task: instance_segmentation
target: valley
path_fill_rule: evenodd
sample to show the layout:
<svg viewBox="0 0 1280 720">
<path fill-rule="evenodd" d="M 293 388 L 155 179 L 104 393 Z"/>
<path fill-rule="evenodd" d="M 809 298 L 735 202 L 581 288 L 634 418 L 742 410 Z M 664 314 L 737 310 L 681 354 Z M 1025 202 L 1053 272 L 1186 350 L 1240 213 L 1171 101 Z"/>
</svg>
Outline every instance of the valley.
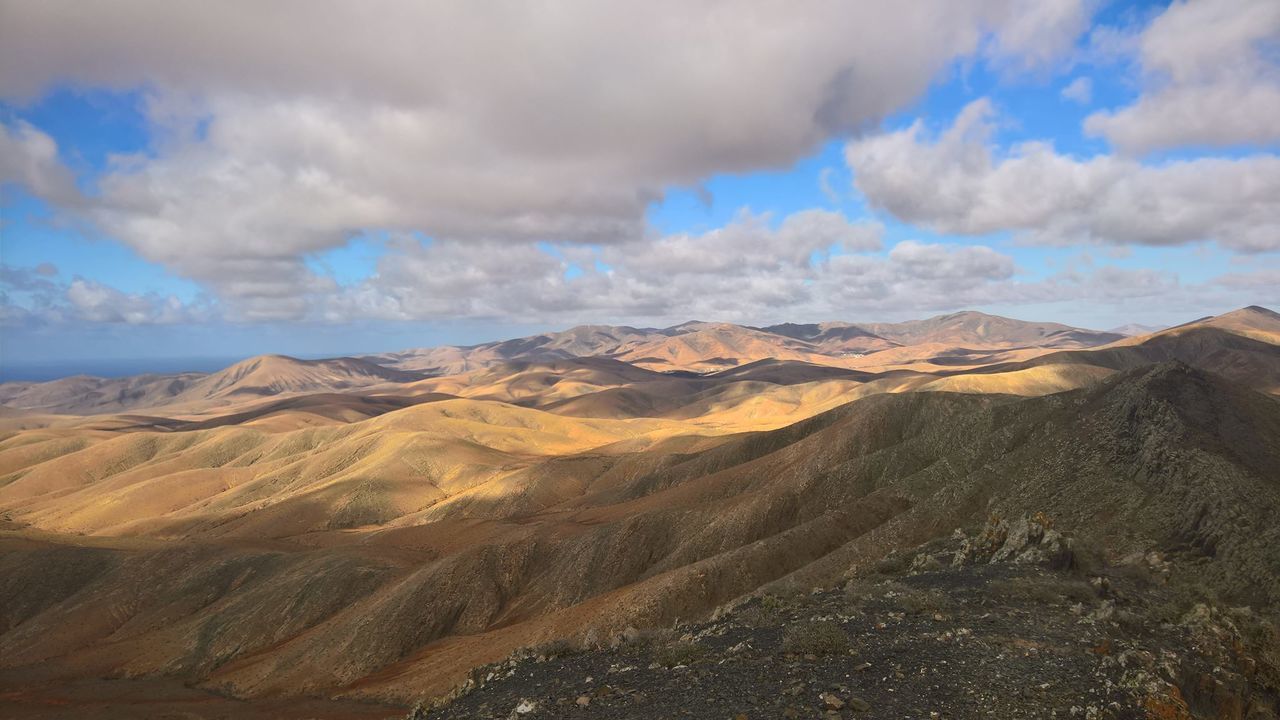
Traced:
<svg viewBox="0 0 1280 720">
<path fill-rule="evenodd" d="M 754 328 L 698 322 L 661 330 L 593 326 L 502 343 L 313 361 L 262 355 L 216 373 L 0 384 L 0 700 L 14 703 L 16 717 L 129 716 L 152 697 L 169 713 L 246 717 L 401 717 L 415 704 L 448 695 L 477 668 L 552 642 L 598 648 L 630 631 L 697 622 L 745 599 L 840 586 L 890 556 L 1000 517 L 1049 515 L 1057 528 L 1095 544 L 1111 561 L 1155 551 L 1231 604 L 1274 609 L 1280 601 L 1280 532 L 1272 521 L 1280 500 L 1280 314 L 1252 307 L 1143 335 L 1127 336 L 965 313 L 897 325 L 832 323 Z"/>
</svg>

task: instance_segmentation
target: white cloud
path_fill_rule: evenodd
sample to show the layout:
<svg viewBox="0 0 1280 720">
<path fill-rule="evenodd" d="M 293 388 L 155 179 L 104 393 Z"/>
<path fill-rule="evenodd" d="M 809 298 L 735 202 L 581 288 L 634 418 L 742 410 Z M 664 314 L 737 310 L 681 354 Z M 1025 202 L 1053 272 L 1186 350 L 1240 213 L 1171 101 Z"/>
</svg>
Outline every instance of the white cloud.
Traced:
<svg viewBox="0 0 1280 720">
<path fill-rule="evenodd" d="M 11 184 L 20 186 L 35 195 L 63 205 L 75 205 L 79 203 L 79 195 L 73 174 L 59 161 L 57 144 L 50 136 L 26 122 L 18 121 L 12 127 L 0 123 L 0 186 Z"/>
<path fill-rule="evenodd" d="M 1280 4 L 1272 0 L 1200 0 L 1196 2 L 1174 2 L 1138 38 L 1139 58 L 1144 76 L 1144 91 L 1135 103 L 1115 111 L 1099 111 L 1085 120 L 1085 131 L 1105 138 L 1120 151 L 1136 154 L 1189 145 L 1224 146 L 1280 142 L 1280 70 L 1275 49 L 1280 39 Z"/>
<path fill-rule="evenodd" d="M 377 276 L 325 299 L 324 319 L 338 321 L 366 318 L 431 320 L 449 318 L 493 318 L 559 325 L 598 321 L 602 317 L 638 324 L 666 324 L 696 318 L 734 321 L 752 324 L 801 319 L 859 318 L 912 315 L 964 307 L 1143 297 L 1180 292 L 1176 276 L 1166 273 L 1103 267 L 1070 268 L 1044 280 L 1023 281 L 1012 258 L 988 246 L 901 241 L 884 253 L 847 252 L 809 257 L 804 249 L 793 251 L 771 239 L 817 216 L 811 210 L 786 218 L 773 230 L 765 217 L 742 212 L 730 225 L 698 235 L 685 234 L 656 239 L 644 255 L 621 246 L 592 249 L 564 247 L 562 260 L 529 244 L 494 246 L 463 242 L 403 243 L 380 261 Z M 878 229 L 845 221 L 844 236 L 878 237 Z M 564 271 L 570 261 L 585 270 L 580 276 L 566 280 Z M 846 244 L 846 249 L 872 250 L 873 243 Z M 611 269 L 597 271 L 593 260 L 603 260 Z M 826 246 L 825 241 L 800 244 L 802 248 Z"/>
<path fill-rule="evenodd" d="M 39 323 L 57 323 L 80 320 L 90 322 L 140 324 L 164 324 L 205 320 L 214 317 L 214 307 L 205 299 L 188 305 L 174 296 L 164 296 L 154 293 L 128 293 L 98 282 L 76 277 L 69 284 L 55 280 L 59 270 L 49 262 L 29 268 L 0 264 L 0 325 Z"/>
<path fill-rule="evenodd" d="M 1019 0 L 1006 8 L 1006 15 L 1000 33 L 994 36 L 989 52 L 995 58 L 1023 71 L 1049 68 L 1056 61 L 1069 54 L 1077 40 L 1088 27 L 1093 4 L 1071 0 Z"/>
<path fill-rule="evenodd" d="M 963 246 L 951 248 L 938 244 L 925 244 L 908 240 L 898 244 L 889 252 L 889 259 L 909 271 L 911 277 L 924 280 L 953 278 L 1004 279 L 1011 277 L 1015 269 L 1012 259 L 985 246 Z"/>
<path fill-rule="evenodd" d="M 148 115 L 160 140 L 149 154 L 123 159 L 101 180 L 91 219 L 143 256 L 213 290 L 242 318 L 299 318 L 308 307 L 296 299 L 325 286 L 306 266 L 306 256 L 342 245 L 361 230 L 420 231 L 443 242 L 633 243 L 645 237 L 644 209 L 669 187 L 695 187 L 711 174 L 787 165 L 833 135 L 869 126 L 918 97 L 953 60 L 983 52 L 1010 68 L 1038 68 L 1082 31 L 1083 1 L 938 0 L 894 6 L 827 0 L 790 4 L 691 3 L 669 0 L 623 6 L 579 0 L 552 4 L 381 2 L 374 8 L 335 2 L 283 2 L 260 5 L 125 2 L 108 5 L 6 4 L 0 30 L 0 97 L 33 98 L 53 83 L 149 89 Z M 23 183 L 42 176 L 24 171 Z"/>
<path fill-rule="evenodd" d="M 867 137 L 849 143 L 845 152 L 857 185 L 871 204 L 907 222 L 921 224 L 940 232 L 976 235 L 1013 230 L 1023 242 L 1050 244 L 1094 242 L 1117 244 L 1172 245 L 1211 240 L 1236 251 L 1251 252 L 1280 249 L 1280 157 L 1256 155 L 1239 159 L 1203 158 L 1149 165 L 1107 155 L 1082 160 L 1061 154 L 1045 143 L 1025 143 L 1002 155 L 989 146 L 991 104 L 983 98 L 968 105 L 958 116 L 953 126 L 933 141 L 926 137 L 920 121 L 904 130 Z"/>
<path fill-rule="evenodd" d="M 164 297 L 153 293 L 141 294 L 126 293 L 109 286 L 94 281 L 77 278 L 71 282 L 66 291 L 66 298 L 80 319 L 96 322 L 139 324 L 165 324 L 190 321 L 198 318 L 175 296 Z"/>
<path fill-rule="evenodd" d="M 1061 96 L 1065 99 L 1083 105 L 1089 105 L 1092 101 L 1092 82 L 1090 78 L 1081 76 L 1075 79 L 1061 91 Z"/>
</svg>

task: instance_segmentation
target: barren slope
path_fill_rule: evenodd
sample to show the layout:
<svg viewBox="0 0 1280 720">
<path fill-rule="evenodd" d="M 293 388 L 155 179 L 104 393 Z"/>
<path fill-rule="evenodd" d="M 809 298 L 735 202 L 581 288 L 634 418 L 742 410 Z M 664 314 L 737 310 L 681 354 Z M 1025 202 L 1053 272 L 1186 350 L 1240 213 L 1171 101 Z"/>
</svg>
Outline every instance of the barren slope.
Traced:
<svg viewBox="0 0 1280 720">
<path fill-rule="evenodd" d="M 167 528 L 210 538 L 180 544 L 87 546 L 53 537 L 34 545 L 7 539 L 0 607 L 9 608 L 0 647 L 5 677 L 164 672 L 253 696 L 304 691 L 406 700 L 445 688 L 470 666 L 498 659 L 518 645 L 692 617 L 770 583 L 822 584 L 886 553 L 982 520 L 989 513 L 1050 512 L 1064 528 L 1095 534 L 1118 552 L 1162 547 L 1200 563 L 1203 576 L 1240 601 L 1274 603 L 1280 598 L 1280 559 L 1271 551 L 1280 533 L 1267 519 L 1280 508 L 1280 402 L 1176 363 L 1125 372 L 1092 388 L 1041 398 L 918 393 L 874 395 L 777 431 L 744 435 L 711 445 L 674 437 L 633 452 L 606 451 L 615 425 L 600 421 L 559 429 L 546 413 L 487 415 L 503 406 L 443 401 L 389 413 L 351 427 L 377 423 L 379 433 L 344 437 L 313 431 L 307 465 L 246 481 L 267 504 L 240 503 L 233 519 Z M 360 507 L 359 486 L 388 476 L 384 466 L 406 457 L 395 436 L 441 429 L 485 453 L 525 457 L 526 466 L 457 495 L 445 481 L 424 494 L 414 480 L 375 490 L 374 497 L 436 497 L 411 523 L 382 522 L 374 511 L 351 509 L 367 528 L 323 530 L 337 507 Z M 151 443 L 126 455 L 188 465 L 201 457 L 232 473 L 243 463 L 224 444 L 269 462 L 286 450 L 261 438 L 216 429 L 170 435 L 184 449 Z M 75 503 L 17 511 L 16 519 L 62 527 L 99 520 L 101 501 L 66 516 Z M 7 508 L 33 491 L 36 470 L 6 478 L 2 502 Z M 55 495 L 100 485 L 126 490 L 123 470 L 110 477 L 81 476 Z M 305 503 L 282 515 L 293 486 L 325 508 L 308 515 Z M 275 537 L 284 542 L 258 548 L 234 537 Z M 554 445 L 557 456 L 527 465 L 529 454 Z M 353 442 L 375 448 L 351 458 L 342 448 Z M 165 511 L 129 502 L 131 516 Z M 44 482 L 65 482 L 60 471 Z"/>
</svg>

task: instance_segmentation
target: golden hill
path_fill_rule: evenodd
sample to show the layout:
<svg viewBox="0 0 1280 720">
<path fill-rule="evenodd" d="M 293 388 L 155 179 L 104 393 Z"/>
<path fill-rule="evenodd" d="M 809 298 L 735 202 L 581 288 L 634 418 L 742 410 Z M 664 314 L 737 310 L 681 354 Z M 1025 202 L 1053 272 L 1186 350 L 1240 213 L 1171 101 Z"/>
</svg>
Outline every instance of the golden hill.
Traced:
<svg viewBox="0 0 1280 720">
<path fill-rule="evenodd" d="M 814 357 L 810 340 L 724 325 L 693 324 L 673 335 L 621 342 L 640 358 L 658 349 L 705 372 L 659 372 L 613 356 L 502 360 L 448 376 L 428 377 L 362 360 L 303 361 L 265 355 L 208 376 L 188 377 L 176 393 L 142 394 L 151 407 L 112 413 L 99 395 L 78 415 L 8 408 L 0 418 L 0 700 L 39 687 L 74 704 L 126 691 L 220 703 L 236 697 L 283 717 L 395 716 L 420 696 L 445 692 L 472 668 L 557 637 L 576 641 L 703 616 L 749 593 L 828 584 L 885 556 L 999 514 L 1050 513 L 1066 528 L 1100 539 L 1113 553 L 1182 552 L 1189 567 L 1238 603 L 1280 603 L 1274 512 L 1279 511 L 1280 365 L 1274 313 L 1248 308 L 1150 335 L 1087 348 L 1019 347 L 941 350 L 942 345 L 896 345 L 849 362 L 891 353 L 895 362 L 855 367 Z M 859 342 L 879 342 L 833 325 L 787 329 L 796 336 L 843 332 Z M 1024 342 L 997 323 L 984 326 L 989 344 Z M 792 347 L 797 356 L 748 359 L 769 347 Z M 618 333 L 593 328 L 578 334 L 586 345 Z M 47 391 L 55 407 L 71 396 L 63 385 Z M 733 362 L 713 372 L 706 359 L 722 352 Z M 137 697 L 122 705 L 121 716 L 136 715 Z M 5 397 L 37 397 L 29 384 Z M 274 704 L 282 697 L 311 698 L 294 706 Z"/>
</svg>

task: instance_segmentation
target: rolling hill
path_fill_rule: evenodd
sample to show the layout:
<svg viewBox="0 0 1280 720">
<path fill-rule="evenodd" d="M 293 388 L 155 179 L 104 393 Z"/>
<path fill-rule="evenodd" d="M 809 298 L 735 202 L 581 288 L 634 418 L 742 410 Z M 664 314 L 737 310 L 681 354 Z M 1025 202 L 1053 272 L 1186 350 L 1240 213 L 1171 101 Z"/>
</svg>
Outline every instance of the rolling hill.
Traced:
<svg viewBox="0 0 1280 720">
<path fill-rule="evenodd" d="M 1042 514 L 1110 559 L 1158 557 L 1164 583 L 1211 586 L 1221 607 L 1280 607 L 1280 532 L 1270 520 L 1280 508 L 1280 372 L 1279 317 L 1263 308 L 1248 308 L 1141 337 L 1055 351 L 1062 329 L 1013 327 L 970 315 L 876 337 L 970 340 L 981 331 L 990 357 L 1017 357 L 1029 332 L 1045 343 L 1032 357 L 984 364 L 976 354 L 920 370 L 811 361 L 822 334 L 876 340 L 836 325 L 756 330 L 696 322 L 655 338 L 628 339 L 604 355 L 494 361 L 456 375 L 432 376 L 349 358 L 311 362 L 267 355 L 144 397 L 152 409 L 113 413 L 100 393 L 83 416 L 14 409 L 0 419 L 0 697 L 33 718 L 49 708 L 127 718 L 151 698 L 213 709 L 232 703 L 276 717 L 392 717 L 463 682 L 472 668 L 501 661 L 514 651 L 560 641 L 571 647 L 703 617 L 760 594 L 790 594 L 840 584 L 894 556 L 989 521 Z M 657 347 L 705 372 L 666 372 L 639 366 Z M 749 358 L 763 346 L 793 348 L 796 358 Z M 49 405 L 68 404 L 72 382 L 46 389 Z M 705 360 L 726 351 L 735 362 L 712 372 Z M 616 333 L 593 328 L 575 352 Z M 926 347 L 900 344 L 855 360 Z M 151 387 L 154 378 L 119 381 L 122 387 Z M 11 396 L 37 398 L 32 385 Z"/>
</svg>

